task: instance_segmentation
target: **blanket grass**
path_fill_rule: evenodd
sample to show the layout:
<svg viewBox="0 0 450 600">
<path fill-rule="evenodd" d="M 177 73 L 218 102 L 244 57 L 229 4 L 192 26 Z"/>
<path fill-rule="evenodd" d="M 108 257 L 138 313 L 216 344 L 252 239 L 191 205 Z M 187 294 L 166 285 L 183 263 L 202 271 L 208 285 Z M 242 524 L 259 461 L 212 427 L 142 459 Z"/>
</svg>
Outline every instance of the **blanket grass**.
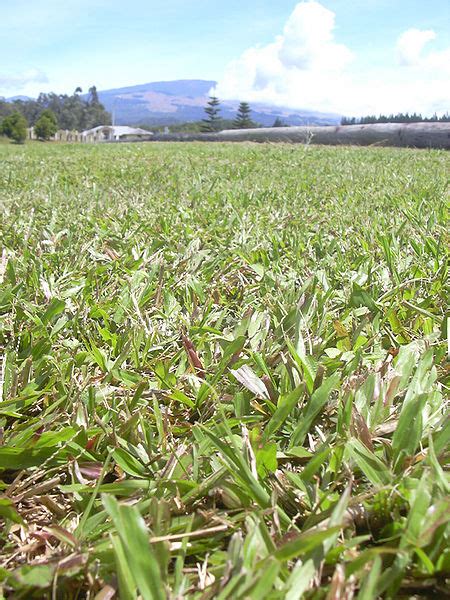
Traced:
<svg viewBox="0 0 450 600">
<path fill-rule="evenodd" d="M 448 358 L 448 214 L 450 155 L 445 152 L 402 149 L 194 143 L 97 145 L 32 144 L 0 146 L 0 596 L 17 598 L 280 599 L 443 597 L 450 577 Z"/>
</svg>

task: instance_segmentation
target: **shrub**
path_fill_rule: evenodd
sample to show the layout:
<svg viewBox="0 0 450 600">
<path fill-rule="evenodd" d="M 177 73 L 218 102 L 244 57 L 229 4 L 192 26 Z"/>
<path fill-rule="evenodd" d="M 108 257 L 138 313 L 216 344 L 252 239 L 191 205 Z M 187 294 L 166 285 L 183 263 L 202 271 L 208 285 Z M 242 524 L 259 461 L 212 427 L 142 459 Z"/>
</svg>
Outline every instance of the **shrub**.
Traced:
<svg viewBox="0 0 450 600">
<path fill-rule="evenodd" d="M 42 140 L 48 140 L 55 134 L 58 129 L 58 125 L 57 120 L 55 114 L 51 110 L 47 109 L 42 112 L 34 127 L 34 130 L 37 137 Z"/>
<path fill-rule="evenodd" d="M 27 135 L 27 128 L 28 124 L 24 116 L 17 111 L 6 117 L 2 122 L 0 126 L 0 132 L 17 143 L 21 144 L 25 142 Z"/>
</svg>

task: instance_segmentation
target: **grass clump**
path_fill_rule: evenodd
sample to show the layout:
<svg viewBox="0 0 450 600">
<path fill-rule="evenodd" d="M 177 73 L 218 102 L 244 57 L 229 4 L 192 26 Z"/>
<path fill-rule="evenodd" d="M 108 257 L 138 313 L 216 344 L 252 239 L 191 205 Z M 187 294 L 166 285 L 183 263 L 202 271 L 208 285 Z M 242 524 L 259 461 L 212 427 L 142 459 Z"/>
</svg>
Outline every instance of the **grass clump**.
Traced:
<svg viewBox="0 0 450 600">
<path fill-rule="evenodd" d="M 0 147 L 1 250 L 0 328 L 0 584 L 6 597 L 23 598 L 290 598 L 372 598 L 445 594 L 450 565 L 448 511 L 448 262 L 447 214 L 449 158 L 446 152 L 399 149 L 207 144 Z"/>
</svg>

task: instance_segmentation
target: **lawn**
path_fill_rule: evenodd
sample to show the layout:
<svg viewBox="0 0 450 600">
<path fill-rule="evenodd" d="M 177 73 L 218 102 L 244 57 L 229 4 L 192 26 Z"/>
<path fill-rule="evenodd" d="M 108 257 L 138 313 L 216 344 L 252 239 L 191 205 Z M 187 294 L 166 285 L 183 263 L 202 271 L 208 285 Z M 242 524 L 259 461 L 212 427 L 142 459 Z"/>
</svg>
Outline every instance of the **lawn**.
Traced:
<svg viewBox="0 0 450 600">
<path fill-rule="evenodd" d="M 0 146 L 0 596 L 5 598 L 120 599 L 352 599 L 444 597 L 450 579 L 448 364 L 448 214 L 450 155 L 444 151 L 253 144 L 157 144 L 75 145 L 37 144 Z"/>
</svg>

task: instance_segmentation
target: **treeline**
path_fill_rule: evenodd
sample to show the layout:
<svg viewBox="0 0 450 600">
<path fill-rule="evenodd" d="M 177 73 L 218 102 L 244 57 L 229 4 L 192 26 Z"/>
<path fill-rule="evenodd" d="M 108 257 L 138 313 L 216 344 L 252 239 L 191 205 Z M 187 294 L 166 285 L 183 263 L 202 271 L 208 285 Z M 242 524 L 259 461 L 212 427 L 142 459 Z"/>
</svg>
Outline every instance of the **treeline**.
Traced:
<svg viewBox="0 0 450 600">
<path fill-rule="evenodd" d="M 341 125 L 369 124 L 382 123 L 405 123 L 428 122 L 450 122 L 450 114 L 448 113 L 438 117 L 436 113 L 431 117 L 424 117 L 419 113 L 397 113 L 399 114 L 381 115 L 377 116 L 373 115 L 364 116 L 359 118 L 351 117 L 342 117 L 341 121 Z"/>
<path fill-rule="evenodd" d="M 0 98 L 0 124 L 5 118 L 17 113 L 26 119 L 28 126 L 34 126 L 45 111 L 51 111 L 55 117 L 58 129 L 76 130 L 80 131 L 101 125 L 111 125 L 111 115 L 100 102 L 96 87 L 92 86 L 89 90 L 86 98 L 81 96 L 82 90 L 78 87 L 72 95 L 51 93 L 41 93 L 37 99 L 7 101 Z"/>
<path fill-rule="evenodd" d="M 204 121 L 192 121 L 172 124 L 168 126 L 160 125 L 162 126 L 150 126 L 145 123 L 138 123 L 139 127 L 153 132 L 159 134 L 164 133 L 167 129 L 171 133 L 197 133 L 237 129 L 234 119 L 221 119 L 217 124 L 217 129 L 212 130 L 210 129 L 205 129 L 205 125 Z M 272 126 L 273 127 L 288 127 L 290 126 L 277 116 Z M 261 127 L 260 123 L 255 123 L 253 127 L 257 128 Z M 238 127 L 241 128 L 249 128 L 247 127 Z"/>
<path fill-rule="evenodd" d="M 145 123 L 137 123 L 139 127 L 150 131 L 159 134 L 163 133 L 168 130 L 171 133 L 199 133 L 204 132 L 204 121 L 189 121 L 187 122 L 174 123 L 169 125 L 149 125 Z M 220 119 L 220 130 L 233 128 L 233 119 Z"/>
</svg>

